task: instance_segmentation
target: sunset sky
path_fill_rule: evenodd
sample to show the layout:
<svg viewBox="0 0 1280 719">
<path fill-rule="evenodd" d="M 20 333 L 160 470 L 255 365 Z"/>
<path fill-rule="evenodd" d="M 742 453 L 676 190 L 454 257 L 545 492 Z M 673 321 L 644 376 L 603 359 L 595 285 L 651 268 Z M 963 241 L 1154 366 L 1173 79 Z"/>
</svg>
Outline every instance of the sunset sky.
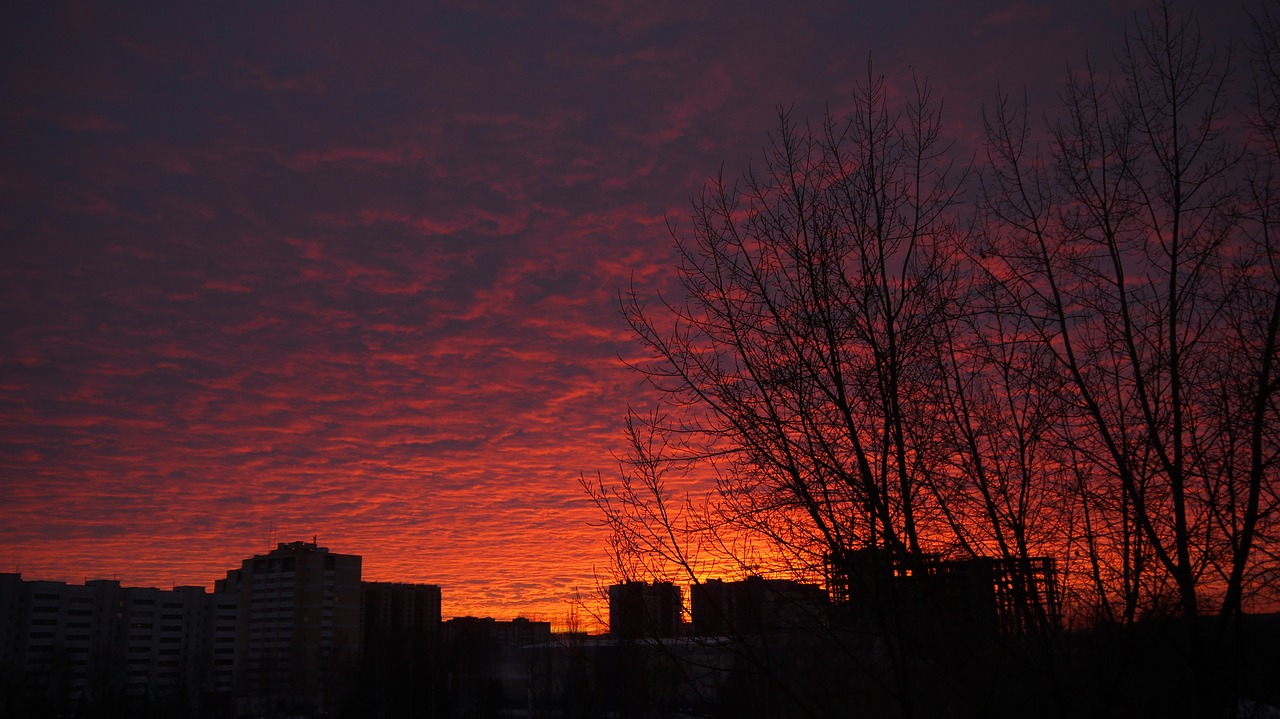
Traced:
<svg viewBox="0 0 1280 719">
<path fill-rule="evenodd" d="M 620 359 L 637 356 L 617 307 L 618 290 L 673 291 L 671 221 L 680 228 L 692 194 L 722 167 L 732 175 L 760 154 L 781 103 L 803 119 L 843 105 L 870 58 L 895 87 L 926 75 L 945 99 L 946 125 L 962 148 L 979 149 L 982 109 L 1001 83 L 1049 112 L 1069 63 L 1107 58 L 1142 2 L 606 2 L 207 3 L 24 3 L 0 11 L 0 567 L 32 579 L 117 578 L 128 586 L 206 585 L 273 541 L 318 540 L 335 552 L 363 554 L 365 579 L 440 583 L 446 615 L 534 616 L 561 622 L 576 590 L 591 596 L 608 563 L 598 518 L 578 483 L 579 474 L 613 474 L 625 409 L 654 401 Z M 1189 3 L 1213 38 L 1244 31 L 1243 13 L 1210 11 L 1217 3 Z"/>
</svg>

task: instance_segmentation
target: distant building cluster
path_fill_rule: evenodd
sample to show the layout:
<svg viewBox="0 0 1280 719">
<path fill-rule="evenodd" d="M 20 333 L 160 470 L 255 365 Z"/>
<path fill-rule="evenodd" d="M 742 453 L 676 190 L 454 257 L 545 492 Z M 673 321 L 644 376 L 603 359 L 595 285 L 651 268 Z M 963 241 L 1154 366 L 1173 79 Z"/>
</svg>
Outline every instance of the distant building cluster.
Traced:
<svg viewBox="0 0 1280 719">
<path fill-rule="evenodd" d="M 726 677 L 740 668 L 730 647 L 748 637 L 813 637 L 834 624 L 857 628 L 885 607 L 875 597 L 891 597 L 900 615 L 941 595 L 954 620 L 995 633 L 1025 631 L 1034 619 L 1015 614 L 1015 593 L 1035 593 L 1056 622 L 1055 579 L 1051 562 L 1038 560 L 1027 566 L 987 560 L 948 562 L 932 559 L 913 571 L 881 561 L 871 552 L 829 557 L 827 587 L 779 579 L 708 580 L 691 586 L 687 614 L 680 587 L 670 582 L 621 582 L 608 588 L 609 635 L 552 634 L 550 622 L 463 617 L 441 622 L 441 589 L 435 585 L 361 581 L 361 556 L 334 553 L 314 543 L 292 542 L 246 560 L 215 582 L 211 594 L 202 587 L 134 588 L 103 579 L 80 584 L 23 580 L 19 574 L 0 574 L 0 717 L 71 716 L 134 716 L 141 707 L 165 716 L 218 717 L 336 716 L 345 705 L 375 709 L 378 716 L 477 716 L 531 712 L 536 706 L 551 712 L 608 711 L 641 699 L 688 707 L 717 701 Z M 675 681 L 675 660 L 704 668 L 694 679 Z"/>
<path fill-rule="evenodd" d="M 609 622 L 611 637 L 623 640 L 637 640 L 653 638 L 736 636 L 812 628 L 824 624 L 829 614 L 828 592 L 820 586 L 793 581 L 752 576 L 740 581 L 727 582 L 719 579 L 710 579 L 691 587 L 689 622 L 683 621 L 683 601 L 680 587 L 670 582 L 627 582 L 609 586 Z"/>
<path fill-rule="evenodd" d="M 122 587 L 118 581 L 94 580 L 79 586 L 50 581 L 25 581 L 16 573 L 0 574 L 0 716 L 73 716 L 84 713 L 130 716 L 131 708 L 160 706 L 175 716 L 275 716 L 331 713 L 345 699 L 360 693 L 359 679 L 408 669 L 415 673 L 402 682 L 423 694 L 422 706 L 433 703 L 443 630 L 464 635 L 479 626 L 499 643 L 528 643 L 551 640 L 550 622 L 464 618 L 441 623 L 441 589 L 434 585 L 361 581 L 361 556 L 334 553 L 313 543 L 293 542 L 248 559 L 215 582 L 212 594 L 203 587 L 149 588 Z"/>
</svg>

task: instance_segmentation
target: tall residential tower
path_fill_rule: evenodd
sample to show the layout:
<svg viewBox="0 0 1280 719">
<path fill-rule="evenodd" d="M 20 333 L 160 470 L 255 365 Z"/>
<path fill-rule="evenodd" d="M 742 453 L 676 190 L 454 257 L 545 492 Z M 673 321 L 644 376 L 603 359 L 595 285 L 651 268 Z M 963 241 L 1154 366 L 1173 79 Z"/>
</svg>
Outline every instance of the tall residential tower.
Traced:
<svg viewBox="0 0 1280 719">
<path fill-rule="evenodd" d="M 217 582 L 215 591 L 239 594 L 239 606 L 235 682 L 238 711 L 250 713 L 300 709 L 327 711 L 335 707 L 342 688 L 341 680 L 358 661 L 362 650 L 361 577 L 361 556 L 332 553 L 312 542 L 281 543 L 270 553 L 245 559 L 239 569 L 229 570 L 226 578 Z"/>
</svg>

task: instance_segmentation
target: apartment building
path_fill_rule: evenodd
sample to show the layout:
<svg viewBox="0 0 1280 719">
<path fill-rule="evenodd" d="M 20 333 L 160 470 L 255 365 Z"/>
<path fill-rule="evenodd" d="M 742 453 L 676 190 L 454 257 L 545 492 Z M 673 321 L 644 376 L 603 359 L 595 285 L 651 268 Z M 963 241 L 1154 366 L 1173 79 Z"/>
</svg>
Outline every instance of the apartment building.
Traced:
<svg viewBox="0 0 1280 719">
<path fill-rule="evenodd" d="M 0 665 L 17 690 L 32 704 L 65 706 L 69 711 L 109 698 L 132 700 L 216 703 L 219 693 L 229 702 L 233 656 L 225 655 L 229 637 L 234 638 L 235 627 L 234 598 L 208 594 L 203 587 L 181 587 L 170 590 L 122 587 L 114 580 L 95 580 L 79 585 L 50 581 L 23 581 L 20 574 L 1 574 L 0 579 Z"/>
<path fill-rule="evenodd" d="M 274 551 L 246 559 L 215 584 L 215 591 L 238 596 L 238 613 L 234 685 L 238 714 L 252 714 L 291 710 L 326 711 L 336 706 L 342 689 L 340 678 L 359 661 L 362 648 L 361 556 L 332 553 L 316 543 L 298 542 L 280 543 Z"/>
</svg>

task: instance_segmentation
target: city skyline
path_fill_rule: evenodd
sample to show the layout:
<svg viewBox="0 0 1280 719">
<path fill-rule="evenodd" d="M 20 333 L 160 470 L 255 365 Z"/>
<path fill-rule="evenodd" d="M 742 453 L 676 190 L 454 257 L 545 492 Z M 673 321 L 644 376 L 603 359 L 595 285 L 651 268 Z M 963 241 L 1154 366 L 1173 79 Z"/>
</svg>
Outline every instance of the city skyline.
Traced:
<svg viewBox="0 0 1280 719">
<path fill-rule="evenodd" d="M 638 352 L 617 309 L 617 293 L 633 283 L 646 297 L 676 288 L 668 221 L 687 228 L 690 196 L 721 168 L 731 177 L 759 156 L 779 105 L 816 120 L 827 102 L 840 108 L 871 60 L 898 91 L 918 72 L 946 102 L 944 126 L 962 151 L 978 148 L 983 107 L 1000 88 L 1027 92 L 1050 109 L 1067 69 L 1092 57 L 1104 62 L 1143 3 L 991 3 L 912 8 L 830 3 L 793 10 L 767 4 L 639 9 L 622 4 L 465 7 L 116 9 L 62 4 L 5 10 L 1 226 L 7 259 L 0 271 L 4 350 L 0 378 L 0 569 L 35 579 L 115 578 L 130 586 L 209 585 L 228 561 L 304 537 L 365 557 L 366 579 L 440 584 L 447 616 L 541 616 L 560 623 L 574 600 L 610 583 L 605 530 L 577 478 L 615 473 L 625 411 L 654 401 L 624 362 Z M 1246 16 L 1188 2 L 1210 39 L 1243 32 Z"/>
<path fill-rule="evenodd" d="M 309 543 L 305 540 L 279 541 L 272 547 L 240 559 L 238 563 L 228 559 L 228 567 L 211 580 L 186 585 L 160 586 L 133 586 L 114 578 L 86 576 L 80 584 L 70 579 L 24 577 L 20 572 L 0 572 L 15 584 L 50 585 L 82 590 L 105 586 L 127 591 L 173 593 L 188 590 L 207 593 L 211 596 L 239 594 L 245 581 L 241 579 L 242 572 L 249 571 L 255 561 L 313 554 L 321 558 L 331 556 L 354 565 L 346 570 L 362 586 L 375 589 L 389 587 L 429 588 L 435 590 L 437 604 L 447 595 L 446 587 L 432 582 L 408 582 L 397 578 L 370 580 L 362 576 L 361 567 L 363 557 L 321 545 L 314 536 Z M 516 612 L 510 619 L 544 622 L 554 627 L 557 632 L 618 633 L 611 616 L 617 599 L 614 595 L 622 587 L 649 587 L 648 582 L 618 579 L 603 585 L 605 605 L 599 621 L 589 621 L 577 626 L 565 626 L 564 617 L 549 618 L 530 612 Z M 668 586 L 674 591 L 674 603 L 666 608 L 671 620 L 662 630 L 673 636 L 681 624 L 692 625 L 694 594 L 689 594 L 689 602 L 683 600 L 685 586 L 666 582 L 657 582 L 653 586 Z M 729 585 L 773 582 L 793 586 L 801 586 L 818 591 L 825 601 L 826 589 L 817 585 L 805 585 L 787 580 L 764 580 L 754 574 L 742 580 L 730 580 Z M 497 618 L 463 614 L 451 616 L 441 611 L 440 620 L 492 620 Z M 726 586 L 725 579 L 709 577 L 707 586 L 715 588 Z M 644 613 L 634 607 L 628 607 L 628 611 Z"/>
<path fill-rule="evenodd" d="M 23 576 L 21 571 L 0 572 L 17 582 L 44 585 L 61 585 L 66 587 L 83 589 L 99 585 L 108 585 L 129 590 L 171 592 L 182 590 L 201 590 L 213 594 L 239 591 L 239 575 L 242 569 L 250 565 L 254 560 L 300 552 L 313 552 L 323 556 L 332 556 L 357 560 L 355 573 L 363 584 L 373 586 L 397 586 L 430 587 L 441 591 L 445 588 L 434 582 L 410 582 L 397 578 L 370 580 L 361 576 L 359 564 L 363 556 L 348 554 L 341 550 L 333 551 L 330 547 L 320 544 L 317 537 L 312 537 L 310 541 L 303 539 L 276 542 L 274 547 L 260 550 L 239 560 L 227 559 L 226 568 L 211 579 L 190 584 L 169 586 L 131 585 L 113 577 L 86 576 L 82 579 L 46 577 L 36 578 Z M 442 613 L 442 619 L 477 619 L 474 615 L 463 614 L 451 617 Z M 233 589 L 228 589 L 224 586 L 234 574 L 237 578 Z M 532 614 L 516 612 L 515 618 L 533 619 Z M 536 618 L 540 621 L 551 621 L 548 619 Z"/>
</svg>

